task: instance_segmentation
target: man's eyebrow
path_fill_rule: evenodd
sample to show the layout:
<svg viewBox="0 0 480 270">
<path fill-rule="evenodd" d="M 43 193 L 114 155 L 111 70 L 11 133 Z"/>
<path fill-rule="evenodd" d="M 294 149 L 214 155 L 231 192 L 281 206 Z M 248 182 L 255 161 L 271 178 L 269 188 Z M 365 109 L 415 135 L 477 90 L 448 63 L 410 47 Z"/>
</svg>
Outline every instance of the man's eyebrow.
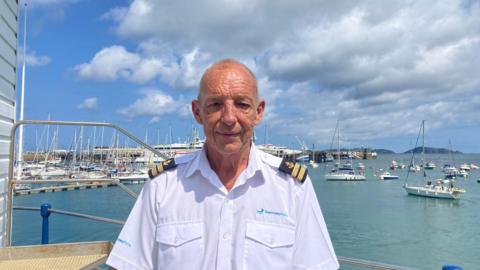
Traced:
<svg viewBox="0 0 480 270">
<path fill-rule="evenodd" d="M 218 100 L 222 100 L 225 98 L 221 96 L 208 96 L 210 97 L 206 97 L 205 100 L 205 101 Z"/>
</svg>

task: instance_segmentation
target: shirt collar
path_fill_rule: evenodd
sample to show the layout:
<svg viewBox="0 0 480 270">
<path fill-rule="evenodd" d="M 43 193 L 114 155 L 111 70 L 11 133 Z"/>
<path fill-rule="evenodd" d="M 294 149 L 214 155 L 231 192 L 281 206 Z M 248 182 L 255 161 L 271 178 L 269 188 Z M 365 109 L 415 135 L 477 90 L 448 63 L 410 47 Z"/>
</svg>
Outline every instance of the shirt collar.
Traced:
<svg viewBox="0 0 480 270">
<path fill-rule="evenodd" d="M 263 164 L 261 154 L 252 141 L 249 155 L 249 159 L 247 167 L 240 176 L 239 176 L 235 185 L 236 186 L 243 184 L 249 179 L 253 177 L 258 171 L 260 176 L 264 181 L 265 177 L 262 170 Z M 185 177 L 188 178 L 192 176 L 195 172 L 199 171 L 205 178 L 210 179 L 218 179 L 217 174 L 211 169 L 206 153 L 206 146 L 204 146 L 201 151 L 199 151 L 190 163 L 186 171 Z M 216 186 L 217 186 L 216 180 L 215 183 L 211 182 Z"/>
<path fill-rule="evenodd" d="M 263 163 L 261 158 L 261 154 L 254 144 L 252 141 L 249 156 L 249 161 L 246 169 L 244 172 L 247 179 L 253 177 L 257 172 L 261 173 L 263 178 L 263 167 Z"/>
</svg>

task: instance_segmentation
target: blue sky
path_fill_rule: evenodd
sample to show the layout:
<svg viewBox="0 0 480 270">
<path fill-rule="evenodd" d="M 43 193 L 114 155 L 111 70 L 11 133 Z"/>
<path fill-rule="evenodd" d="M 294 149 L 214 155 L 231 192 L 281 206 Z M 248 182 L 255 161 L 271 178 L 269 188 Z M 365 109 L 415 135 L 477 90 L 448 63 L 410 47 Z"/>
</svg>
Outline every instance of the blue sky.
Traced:
<svg viewBox="0 0 480 270">
<path fill-rule="evenodd" d="M 426 145 L 448 148 L 448 140 L 460 151 L 480 153 L 478 137 L 480 131 L 480 1 L 356 1 L 224 1 L 164 1 L 142 0 L 124 1 L 102 0 L 33 0 L 28 2 L 28 23 L 25 119 L 46 119 L 49 113 L 54 120 L 103 121 L 115 123 L 143 138 L 148 128 L 149 137 L 164 143 L 171 128 L 172 138 L 186 140 L 195 123 L 189 111 L 189 103 L 196 95 L 197 84 L 204 69 L 214 61 L 223 58 L 235 58 L 247 64 L 258 77 L 260 92 L 268 103 L 264 122 L 257 129 L 257 139 L 263 144 L 265 122 L 268 126 L 268 142 L 298 148 L 296 135 L 309 146 L 329 148 L 337 120 L 339 120 L 343 145 L 353 147 L 365 145 L 402 152 L 412 147 L 422 119 L 426 120 Z M 33 128 L 27 130 L 27 148 L 34 147 Z M 23 29 L 23 6 L 20 7 L 19 29 Z M 19 33 L 19 54 L 21 54 L 23 33 Z M 69 135 L 61 138 L 66 146 L 71 140 Z"/>
</svg>

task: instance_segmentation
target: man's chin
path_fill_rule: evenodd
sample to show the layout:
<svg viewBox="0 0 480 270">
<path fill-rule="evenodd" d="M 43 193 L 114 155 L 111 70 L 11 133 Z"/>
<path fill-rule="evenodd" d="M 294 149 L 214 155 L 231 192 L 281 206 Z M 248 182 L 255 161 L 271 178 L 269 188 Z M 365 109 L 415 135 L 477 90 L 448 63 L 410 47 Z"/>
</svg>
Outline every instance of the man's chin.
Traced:
<svg viewBox="0 0 480 270">
<path fill-rule="evenodd" d="M 231 143 L 229 144 L 221 145 L 217 145 L 216 147 L 219 152 L 224 155 L 231 155 L 239 153 L 243 149 L 244 145 L 240 143 Z"/>
</svg>

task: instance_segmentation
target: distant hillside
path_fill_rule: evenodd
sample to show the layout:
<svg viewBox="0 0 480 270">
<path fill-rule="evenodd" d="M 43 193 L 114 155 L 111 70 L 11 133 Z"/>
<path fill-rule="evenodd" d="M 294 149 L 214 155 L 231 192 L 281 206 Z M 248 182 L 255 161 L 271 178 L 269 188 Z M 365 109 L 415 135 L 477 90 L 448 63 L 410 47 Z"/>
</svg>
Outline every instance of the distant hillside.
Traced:
<svg viewBox="0 0 480 270">
<path fill-rule="evenodd" d="M 385 149 L 373 149 L 372 151 L 377 153 L 378 154 L 395 154 L 395 152 L 391 150 Z"/>
<path fill-rule="evenodd" d="M 395 152 L 391 150 L 385 149 L 370 149 L 369 147 L 368 151 L 371 152 L 375 152 L 378 154 L 395 154 Z M 345 149 L 341 148 L 340 151 L 343 152 L 353 151 L 360 152 L 361 152 L 365 149 L 361 148 Z M 337 151 L 335 149 L 331 150 L 330 149 L 326 149 L 321 151 L 329 152 L 333 152 Z"/>
<path fill-rule="evenodd" d="M 458 151 L 452 151 L 448 149 L 443 148 L 425 147 L 425 153 L 428 154 L 448 154 L 452 152 L 453 153 L 458 154 L 462 154 L 462 152 Z M 414 148 L 407 151 L 403 153 L 412 153 L 412 151 L 415 153 L 421 153 L 422 151 L 422 147 L 418 147 Z"/>
</svg>

